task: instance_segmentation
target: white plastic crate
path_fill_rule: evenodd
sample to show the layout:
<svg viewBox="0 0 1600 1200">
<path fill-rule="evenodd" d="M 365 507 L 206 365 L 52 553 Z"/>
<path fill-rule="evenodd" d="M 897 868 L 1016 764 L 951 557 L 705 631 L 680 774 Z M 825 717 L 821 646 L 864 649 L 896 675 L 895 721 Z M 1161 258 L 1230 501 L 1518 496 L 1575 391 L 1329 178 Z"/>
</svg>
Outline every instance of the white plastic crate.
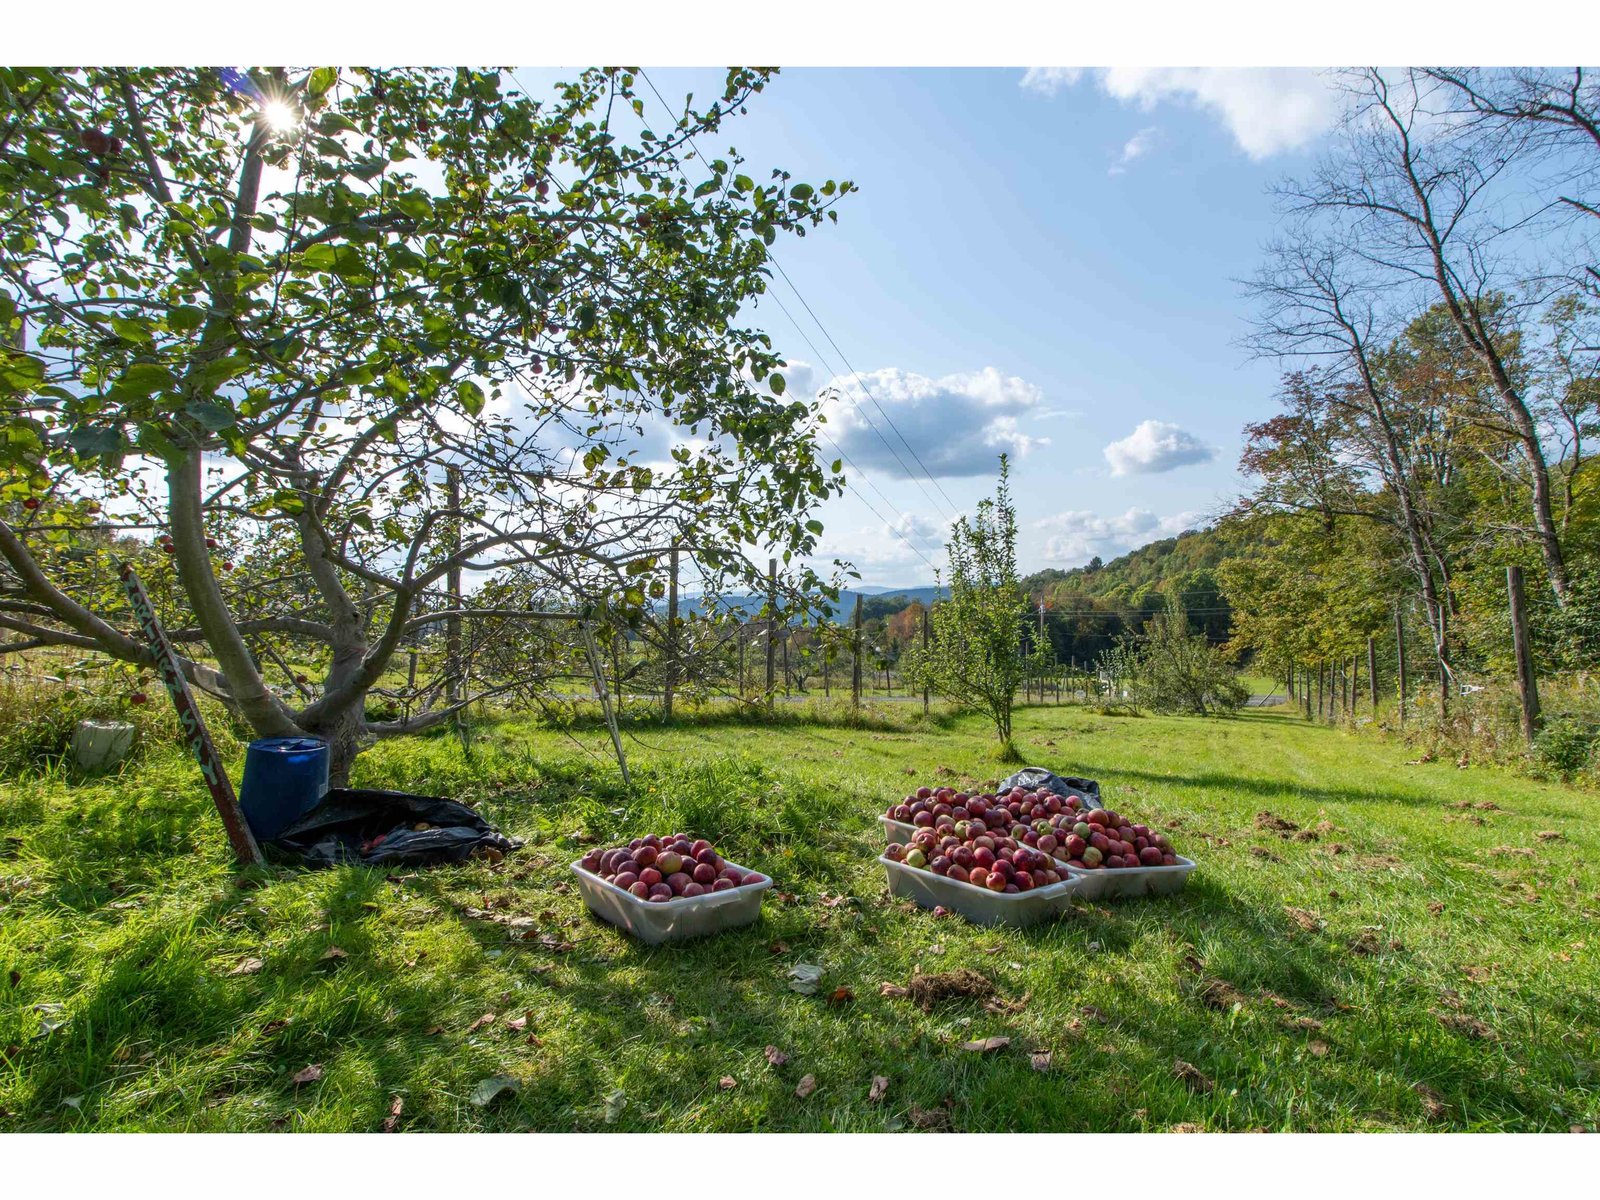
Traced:
<svg viewBox="0 0 1600 1200">
<path fill-rule="evenodd" d="M 570 864 L 587 907 L 598 917 L 650 945 L 687 940 L 751 924 L 759 919 L 762 894 L 773 885 L 769 875 L 759 884 L 738 887 L 691 898 L 678 898 L 662 903 L 643 900 L 582 867 L 580 859 Z M 752 870 L 730 861 L 725 864 L 747 875 Z"/>
<path fill-rule="evenodd" d="M 881 856 L 878 861 L 886 868 L 890 894 L 907 898 L 924 908 L 942 906 L 976 924 L 1025 927 L 1058 917 L 1068 906 L 1083 884 L 1076 875 L 1057 883 L 1014 894 L 998 893 L 903 864 Z"/>
<path fill-rule="evenodd" d="M 1083 881 L 1083 889 L 1077 893 L 1086 899 L 1111 899 L 1169 895 L 1181 892 L 1196 864 L 1185 857 L 1175 855 L 1178 864 L 1171 866 L 1144 866 L 1132 868 L 1098 868 L 1090 870 L 1074 868 L 1063 863 L 1061 867 L 1074 877 Z"/>
</svg>

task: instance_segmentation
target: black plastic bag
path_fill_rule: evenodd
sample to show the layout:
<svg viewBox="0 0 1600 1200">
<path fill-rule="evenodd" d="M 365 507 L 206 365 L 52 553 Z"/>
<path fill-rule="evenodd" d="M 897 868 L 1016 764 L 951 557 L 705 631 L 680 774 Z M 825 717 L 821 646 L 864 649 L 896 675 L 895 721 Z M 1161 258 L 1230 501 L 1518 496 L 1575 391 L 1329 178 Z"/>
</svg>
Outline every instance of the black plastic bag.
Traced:
<svg viewBox="0 0 1600 1200">
<path fill-rule="evenodd" d="M 1027 790 L 1044 789 L 1061 796 L 1078 795 L 1091 810 L 1105 807 L 1100 798 L 1100 789 L 1097 781 L 1076 777 L 1061 777 L 1044 768 L 1036 767 L 1026 767 L 1001 782 L 998 789 L 1002 792 L 1019 786 Z"/>
<path fill-rule="evenodd" d="M 318 805 L 269 844 L 313 867 L 328 867 L 341 863 L 424 866 L 465 860 L 486 849 L 506 853 L 521 847 L 521 840 L 506 837 L 471 808 L 449 799 L 382 790 L 330 789 Z"/>
</svg>

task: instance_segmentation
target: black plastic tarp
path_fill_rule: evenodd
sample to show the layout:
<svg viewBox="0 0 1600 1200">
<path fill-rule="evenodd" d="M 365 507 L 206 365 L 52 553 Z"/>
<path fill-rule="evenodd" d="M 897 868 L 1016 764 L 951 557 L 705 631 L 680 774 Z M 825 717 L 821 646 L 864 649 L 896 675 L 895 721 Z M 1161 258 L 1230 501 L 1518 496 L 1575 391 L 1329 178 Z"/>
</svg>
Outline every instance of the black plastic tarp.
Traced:
<svg viewBox="0 0 1600 1200">
<path fill-rule="evenodd" d="M 1019 786 L 1029 790 L 1045 789 L 1061 796 L 1078 795 L 1088 807 L 1096 809 L 1105 807 L 1100 798 L 1100 789 L 1097 781 L 1076 777 L 1061 777 L 1044 768 L 1036 767 L 1026 767 L 1001 782 L 998 790 L 1003 791 Z"/>
<path fill-rule="evenodd" d="M 317 806 L 283 832 L 269 845 L 311 867 L 328 867 L 340 863 L 423 866 L 464 860 L 491 849 L 503 854 L 521 847 L 521 840 L 506 837 L 471 808 L 450 799 L 390 791 L 359 789 L 330 789 Z"/>
</svg>

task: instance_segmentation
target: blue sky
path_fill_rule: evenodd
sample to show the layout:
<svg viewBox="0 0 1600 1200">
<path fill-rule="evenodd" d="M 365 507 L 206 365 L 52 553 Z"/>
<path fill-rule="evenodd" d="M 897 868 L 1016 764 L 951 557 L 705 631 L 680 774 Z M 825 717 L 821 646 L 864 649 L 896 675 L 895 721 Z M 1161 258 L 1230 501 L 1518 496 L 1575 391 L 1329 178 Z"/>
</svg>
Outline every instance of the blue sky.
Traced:
<svg viewBox="0 0 1600 1200">
<path fill-rule="evenodd" d="M 992 491 L 997 452 L 1012 449 L 1024 570 L 1080 565 L 1095 553 L 1107 557 L 1202 520 L 1234 495 L 1241 425 L 1269 413 L 1279 371 L 1238 348 L 1248 310 L 1236 280 L 1251 275 L 1274 228 L 1268 185 L 1307 164 L 1334 113 L 1327 85 L 1310 70 L 1190 69 L 1059 72 L 966 69 L 788 69 L 706 152 L 737 146 L 754 178 L 779 165 L 801 179 L 849 178 L 862 188 L 842 205 L 838 225 L 777 243 L 778 261 L 938 482 L 909 478 L 872 429 L 850 410 L 834 411 L 829 431 L 873 480 L 824 510 L 826 550 L 853 559 L 867 584 L 931 583 L 932 568 L 886 525 L 892 524 L 938 566 L 944 521 Z M 780 280 L 773 289 L 817 346 L 813 350 L 775 303 L 763 302 L 753 314 L 793 363 L 790 384 L 817 389 L 845 365 Z M 647 73 L 674 106 L 687 90 L 711 96 L 720 72 L 662 68 Z M 854 395 L 914 473 L 917 466 L 870 401 Z M 531 68 L 517 73 L 532 90 L 562 73 Z"/>
</svg>

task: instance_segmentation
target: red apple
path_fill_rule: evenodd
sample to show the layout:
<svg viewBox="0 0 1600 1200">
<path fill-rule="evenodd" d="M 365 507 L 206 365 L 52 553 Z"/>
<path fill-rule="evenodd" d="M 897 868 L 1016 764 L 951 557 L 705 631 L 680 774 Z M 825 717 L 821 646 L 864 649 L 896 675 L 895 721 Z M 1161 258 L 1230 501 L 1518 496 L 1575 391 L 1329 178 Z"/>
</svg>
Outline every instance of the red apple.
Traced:
<svg viewBox="0 0 1600 1200">
<path fill-rule="evenodd" d="M 1162 862 L 1162 854 L 1158 849 L 1152 846 L 1145 846 L 1139 850 L 1139 861 L 1146 866 L 1159 866 Z"/>
<path fill-rule="evenodd" d="M 639 882 L 639 876 L 632 871 L 619 873 L 613 881 L 617 887 L 627 890 L 631 888 L 635 883 Z"/>
<path fill-rule="evenodd" d="M 751 873 L 744 876 L 742 882 L 742 886 L 749 886 L 759 884 L 765 882 L 765 877 L 758 873 Z"/>
<path fill-rule="evenodd" d="M 667 850 L 655 854 L 652 860 L 653 864 L 666 878 L 682 871 L 684 863 L 683 855 L 675 850 Z"/>
<path fill-rule="evenodd" d="M 728 878 L 718 878 L 712 886 L 712 892 L 718 892 L 732 890 L 738 885 Z"/>
<path fill-rule="evenodd" d="M 666 876 L 664 884 L 669 887 L 675 896 L 682 896 L 687 886 L 693 882 L 688 874 L 680 871 Z"/>
<path fill-rule="evenodd" d="M 682 898 L 691 898 L 704 895 L 706 891 L 705 886 L 698 882 L 692 880 L 685 885 L 681 893 Z"/>
<path fill-rule="evenodd" d="M 990 890 L 996 892 L 1005 892 L 1009 882 L 1005 876 L 997 870 L 989 872 L 985 878 L 985 885 Z"/>
<path fill-rule="evenodd" d="M 702 862 L 695 865 L 691 875 L 695 882 L 702 885 L 710 885 L 714 883 L 717 877 L 717 869 L 709 863 Z"/>
</svg>

